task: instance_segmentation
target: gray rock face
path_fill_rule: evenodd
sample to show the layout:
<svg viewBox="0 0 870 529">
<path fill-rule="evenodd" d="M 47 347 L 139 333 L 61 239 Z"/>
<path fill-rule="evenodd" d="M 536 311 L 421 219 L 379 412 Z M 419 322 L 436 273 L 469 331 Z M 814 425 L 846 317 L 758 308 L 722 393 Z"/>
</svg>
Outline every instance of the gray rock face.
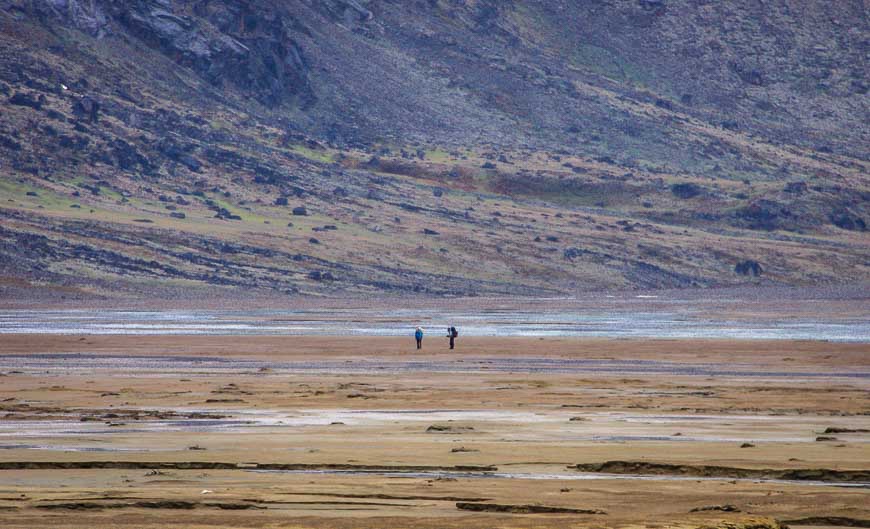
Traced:
<svg viewBox="0 0 870 529">
<path fill-rule="evenodd" d="M 108 0 L 17 0 L 12 3 L 47 20 L 62 20 L 69 26 L 99 38 L 112 34 L 112 27 L 118 28 L 117 33 L 129 33 L 142 40 L 147 46 L 157 49 L 180 65 L 191 69 L 215 86 L 231 83 L 265 105 L 272 107 L 293 101 L 303 107 L 313 104 L 315 100 L 308 77 L 308 66 L 301 49 L 292 36 L 288 20 L 274 7 L 254 1 L 207 1 L 199 2 L 160 0 L 134 0 L 127 2 L 115 2 Z M 343 2 L 363 19 L 371 18 L 371 13 L 356 2 Z"/>
<path fill-rule="evenodd" d="M 107 34 L 109 20 L 100 4 L 93 0 L 49 0 L 45 1 L 33 0 L 31 4 L 33 9 L 41 11 L 45 14 L 66 19 L 76 28 L 96 37 L 103 37 Z"/>
<path fill-rule="evenodd" d="M 302 54 L 281 17 L 272 10 L 255 6 L 250 2 L 201 2 L 194 7 L 196 17 L 176 13 L 172 8 L 172 3 L 164 0 L 141 0 L 116 6 L 115 15 L 118 21 L 148 44 L 159 49 L 179 63 L 192 69 L 216 86 L 229 82 L 249 92 L 252 97 L 269 106 L 279 105 L 295 97 L 300 97 L 304 105 L 314 100 L 308 81 L 307 67 Z"/>
</svg>

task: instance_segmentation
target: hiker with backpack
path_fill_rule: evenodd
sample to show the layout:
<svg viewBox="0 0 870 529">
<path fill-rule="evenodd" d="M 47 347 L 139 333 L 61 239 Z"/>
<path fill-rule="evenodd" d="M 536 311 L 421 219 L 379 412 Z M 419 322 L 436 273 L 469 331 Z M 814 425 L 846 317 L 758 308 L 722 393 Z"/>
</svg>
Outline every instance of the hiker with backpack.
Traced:
<svg viewBox="0 0 870 529">
<path fill-rule="evenodd" d="M 458 331 L 454 326 L 450 326 L 447 332 L 447 336 L 449 339 L 449 349 L 454 350 L 455 340 L 458 336 Z"/>
<path fill-rule="evenodd" d="M 423 330 L 418 326 L 415 331 L 415 336 L 417 347 L 418 350 L 422 348 Z"/>
</svg>

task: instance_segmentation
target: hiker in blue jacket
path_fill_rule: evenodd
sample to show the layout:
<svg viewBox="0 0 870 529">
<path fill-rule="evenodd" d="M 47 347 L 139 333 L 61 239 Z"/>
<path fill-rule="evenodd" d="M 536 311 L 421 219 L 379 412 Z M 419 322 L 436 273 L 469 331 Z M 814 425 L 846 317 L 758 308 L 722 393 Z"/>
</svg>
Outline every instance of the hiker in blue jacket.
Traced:
<svg viewBox="0 0 870 529">
<path fill-rule="evenodd" d="M 417 347 L 417 349 L 421 349 L 422 347 L 423 331 L 420 327 L 417 327 L 415 332 L 415 336 Z"/>
</svg>

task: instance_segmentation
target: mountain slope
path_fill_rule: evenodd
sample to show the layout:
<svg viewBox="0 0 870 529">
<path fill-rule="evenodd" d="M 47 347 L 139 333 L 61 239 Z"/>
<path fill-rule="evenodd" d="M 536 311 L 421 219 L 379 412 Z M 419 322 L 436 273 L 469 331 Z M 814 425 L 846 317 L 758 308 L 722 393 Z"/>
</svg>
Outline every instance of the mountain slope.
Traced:
<svg viewBox="0 0 870 529">
<path fill-rule="evenodd" d="M 0 0 L 0 219 L 0 271 L 10 292 L 43 286 L 70 292 L 151 294 L 201 288 L 296 293 L 559 294 L 603 288 L 703 287 L 757 282 L 794 285 L 867 282 L 870 273 L 867 78 L 868 18 L 863 2 L 842 2 L 835 13 L 818 1 L 635 2 L 355 1 L 216 1 Z"/>
</svg>

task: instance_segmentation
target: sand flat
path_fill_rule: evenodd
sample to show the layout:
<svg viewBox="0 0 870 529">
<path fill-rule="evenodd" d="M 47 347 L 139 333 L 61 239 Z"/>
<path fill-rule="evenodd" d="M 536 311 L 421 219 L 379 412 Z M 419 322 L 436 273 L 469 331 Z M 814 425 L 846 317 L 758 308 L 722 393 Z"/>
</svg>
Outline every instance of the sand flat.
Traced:
<svg viewBox="0 0 870 529">
<path fill-rule="evenodd" d="M 0 519 L 5 527 L 40 527 L 61 521 L 68 527 L 160 526 L 168 522 L 193 527 L 642 527 L 651 523 L 679 527 L 829 517 L 870 520 L 870 490 L 862 476 L 847 473 L 870 469 L 870 351 L 868 344 L 777 340 L 659 340 L 461 337 L 458 350 L 449 352 L 440 337 L 430 337 L 419 354 L 408 340 L 394 337 L 13 335 L 0 338 Z M 685 466 L 679 470 L 602 473 L 576 470 L 571 466 L 610 461 L 644 462 Z M 508 512 L 483 512 L 456 508 L 461 503 L 507 506 Z M 697 473 L 702 465 L 729 469 L 722 476 Z M 756 473 L 794 471 L 788 480 Z M 578 512 L 527 512 L 530 506 Z"/>
</svg>

